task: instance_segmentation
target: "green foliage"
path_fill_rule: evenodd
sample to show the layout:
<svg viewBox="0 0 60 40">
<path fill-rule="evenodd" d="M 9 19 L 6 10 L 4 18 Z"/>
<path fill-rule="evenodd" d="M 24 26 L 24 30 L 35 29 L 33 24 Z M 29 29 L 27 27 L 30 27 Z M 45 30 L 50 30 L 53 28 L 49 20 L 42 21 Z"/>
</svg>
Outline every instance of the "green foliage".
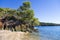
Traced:
<svg viewBox="0 0 60 40">
<path fill-rule="evenodd" d="M 33 18 L 33 24 L 34 26 L 38 26 L 40 23 L 37 18 Z"/>
<path fill-rule="evenodd" d="M 19 11 L 8 8 L 0 8 L 0 15 L 1 17 L 7 14 L 9 16 L 15 16 L 19 19 L 29 23 L 32 25 L 38 25 L 39 23 L 38 19 L 34 17 L 34 12 L 31 8 L 30 6 L 30 2 L 24 2 L 22 6 L 20 6 L 18 10 Z"/>
<path fill-rule="evenodd" d="M 26 10 L 26 9 L 24 6 L 20 6 L 21 11 L 22 10 Z"/>
<path fill-rule="evenodd" d="M 12 19 L 10 18 L 15 19 L 13 18 L 11 17 L 15 16 L 18 20 L 19 19 L 28 24 L 29 26 L 30 24 L 32 30 L 34 27 L 32 27 L 32 26 L 36 26 L 40 24 L 39 23 L 38 19 L 34 17 L 34 12 L 31 8 L 30 2 L 24 2 L 22 6 L 21 6 L 16 10 L 15 10 L 8 8 L 0 8 L 0 17 L 4 17 L 7 16 L 9 20 L 10 19 Z"/>
<path fill-rule="evenodd" d="M 20 11 L 20 16 L 23 21 L 27 22 L 31 25 L 32 25 L 36 26 L 40 24 L 39 23 L 38 19 L 34 17 L 34 12 L 31 8 L 30 2 L 24 2 L 22 6 L 19 7 L 18 11 Z"/>
<path fill-rule="evenodd" d="M 4 16 L 5 13 L 3 8 L 0 8 L 0 17 Z"/>
<path fill-rule="evenodd" d="M 1 7 L 0 10 L 3 10 Z"/>
<path fill-rule="evenodd" d="M 24 2 L 23 5 L 24 7 L 29 8 L 30 8 L 30 2 Z"/>
</svg>

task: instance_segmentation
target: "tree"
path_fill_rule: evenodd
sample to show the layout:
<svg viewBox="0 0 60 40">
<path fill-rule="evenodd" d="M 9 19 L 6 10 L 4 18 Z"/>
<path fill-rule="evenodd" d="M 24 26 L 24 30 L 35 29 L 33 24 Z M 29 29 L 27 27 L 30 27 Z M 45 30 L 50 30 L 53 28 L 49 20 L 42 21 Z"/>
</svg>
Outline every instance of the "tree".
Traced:
<svg viewBox="0 0 60 40">
<path fill-rule="evenodd" d="M 11 19 L 11 17 L 17 15 L 17 11 L 9 8 L 0 8 L 0 17 L 3 18 L 8 17 L 6 18 Z"/>
<path fill-rule="evenodd" d="M 38 21 L 38 18 L 33 18 L 32 24 L 35 26 L 37 26 L 41 23 Z"/>
<path fill-rule="evenodd" d="M 11 19 L 15 19 L 11 17 L 13 17 L 13 16 L 18 19 L 24 21 L 22 22 L 28 24 L 30 29 L 34 29 L 34 25 L 35 26 L 39 25 L 39 23 L 38 19 L 34 17 L 34 12 L 31 8 L 31 5 L 30 4 L 32 3 L 28 2 L 23 2 L 23 5 L 21 6 L 16 10 L 15 10 L 8 8 L 0 8 L 0 17 L 3 17 L 1 16 L 6 17 L 10 20 Z"/>
<path fill-rule="evenodd" d="M 23 21 L 30 25 L 32 26 L 30 27 L 35 26 L 39 25 L 39 23 L 38 19 L 34 17 L 34 12 L 31 8 L 30 2 L 23 2 L 23 5 L 21 6 L 17 9 L 20 13 L 20 16 Z"/>
</svg>

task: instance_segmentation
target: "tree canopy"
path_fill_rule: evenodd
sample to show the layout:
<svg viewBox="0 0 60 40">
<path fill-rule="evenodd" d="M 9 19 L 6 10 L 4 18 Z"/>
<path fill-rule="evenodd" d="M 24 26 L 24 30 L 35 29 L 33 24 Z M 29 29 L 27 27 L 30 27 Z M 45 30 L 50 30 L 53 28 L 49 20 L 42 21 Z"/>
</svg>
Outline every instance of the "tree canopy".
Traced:
<svg viewBox="0 0 60 40">
<path fill-rule="evenodd" d="M 39 25 L 39 23 L 38 19 L 34 17 L 34 12 L 31 8 L 31 6 L 30 2 L 24 2 L 22 6 L 21 6 L 17 9 L 20 13 L 20 17 L 22 17 L 23 21 L 25 21 L 31 24 L 31 25 L 35 25 L 33 26 L 37 25 L 35 26 Z M 33 23 L 34 24 L 32 24 L 32 23 Z"/>
<path fill-rule="evenodd" d="M 38 18 L 35 18 L 34 16 L 34 12 L 31 8 L 31 3 L 29 2 L 23 2 L 23 4 L 16 10 L 8 8 L 0 8 L 0 17 L 10 16 L 10 17 L 14 16 L 18 19 L 23 21 L 32 26 L 38 26 L 39 24 Z"/>
</svg>

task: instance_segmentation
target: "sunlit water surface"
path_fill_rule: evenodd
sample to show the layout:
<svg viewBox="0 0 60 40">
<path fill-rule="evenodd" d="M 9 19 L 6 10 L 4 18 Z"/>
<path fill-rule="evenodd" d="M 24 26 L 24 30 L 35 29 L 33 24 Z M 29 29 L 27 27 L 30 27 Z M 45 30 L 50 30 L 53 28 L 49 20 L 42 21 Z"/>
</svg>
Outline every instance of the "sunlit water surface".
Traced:
<svg viewBox="0 0 60 40">
<path fill-rule="evenodd" d="M 39 31 L 40 40 L 60 40 L 60 26 L 39 26 L 41 27 L 37 27 Z"/>
</svg>

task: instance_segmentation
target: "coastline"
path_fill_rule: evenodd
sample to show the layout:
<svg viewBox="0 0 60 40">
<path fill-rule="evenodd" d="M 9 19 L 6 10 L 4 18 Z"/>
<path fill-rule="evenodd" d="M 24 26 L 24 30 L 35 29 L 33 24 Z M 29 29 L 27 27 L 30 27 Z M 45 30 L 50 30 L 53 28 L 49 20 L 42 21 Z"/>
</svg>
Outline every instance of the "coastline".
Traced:
<svg viewBox="0 0 60 40">
<path fill-rule="evenodd" d="M 32 34 L 31 36 L 29 32 L 13 32 L 6 30 L 0 30 L 0 40 L 39 40 L 39 38 L 33 35 Z"/>
</svg>

